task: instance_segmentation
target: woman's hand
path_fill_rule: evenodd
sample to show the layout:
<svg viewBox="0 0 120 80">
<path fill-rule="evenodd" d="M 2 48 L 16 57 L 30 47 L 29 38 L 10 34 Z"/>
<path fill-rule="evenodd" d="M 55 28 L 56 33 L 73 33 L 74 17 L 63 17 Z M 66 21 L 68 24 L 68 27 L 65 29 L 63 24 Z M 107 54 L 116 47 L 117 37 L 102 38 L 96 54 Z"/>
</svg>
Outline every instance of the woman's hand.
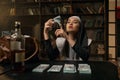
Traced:
<svg viewBox="0 0 120 80">
<path fill-rule="evenodd" d="M 72 47 L 73 47 L 76 41 L 75 40 L 72 36 L 72 35 L 69 34 L 69 36 L 62 28 L 61 26 L 61 28 L 56 30 L 55 33 L 56 36 L 60 36 L 65 38 L 71 46 Z"/>
<path fill-rule="evenodd" d="M 53 19 L 49 19 L 46 23 L 45 21 L 44 30 L 44 39 L 47 40 L 49 38 L 48 35 L 49 30 L 51 30 L 54 23 L 54 20 Z"/>
<path fill-rule="evenodd" d="M 56 30 L 55 33 L 56 36 L 58 37 L 58 36 L 66 38 L 68 37 L 67 33 L 62 29 L 62 26 L 61 28 Z"/>
<path fill-rule="evenodd" d="M 45 21 L 44 30 L 45 31 L 43 32 L 48 33 L 49 30 L 51 30 L 54 23 L 54 20 L 53 19 L 49 19 L 46 23 Z"/>
</svg>

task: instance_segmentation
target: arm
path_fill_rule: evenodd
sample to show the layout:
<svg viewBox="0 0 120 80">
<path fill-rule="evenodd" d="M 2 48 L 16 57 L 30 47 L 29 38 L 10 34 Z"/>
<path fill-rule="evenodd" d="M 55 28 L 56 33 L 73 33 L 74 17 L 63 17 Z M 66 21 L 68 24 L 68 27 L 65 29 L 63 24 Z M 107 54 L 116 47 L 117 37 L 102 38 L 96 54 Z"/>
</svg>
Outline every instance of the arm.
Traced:
<svg viewBox="0 0 120 80">
<path fill-rule="evenodd" d="M 86 62 L 88 60 L 89 56 L 89 47 L 87 46 L 80 46 L 78 41 L 76 41 L 76 42 L 73 47 L 72 47 L 79 56 L 80 58 L 81 56 L 82 60 Z M 85 43 L 84 41 L 83 43 Z"/>
<path fill-rule="evenodd" d="M 79 41 L 76 41 L 68 38 L 67 40 L 68 42 L 74 50 L 78 55 L 80 57 L 81 57 L 83 61 L 87 61 L 89 57 L 89 48 L 86 44 L 86 46 L 82 46 L 79 44 Z M 83 44 L 85 45 L 87 41 L 83 41 Z"/>
<path fill-rule="evenodd" d="M 47 53 L 50 60 L 54 60 L 55 59 L 59 56 L 59 52 L 56 46 L 55 41 L 54 39 L 52 42 L 51 42 L 49 38 L 49 33 L 48 35 L 49 30 L 53 27 L 52 26 L 54 23 L 53 19 L 49 19 L 45 24 L 44 29 L 44 33 L 42 34 L 44 34 L 45 48 Z"/>
<path fill-rule="evenodd" d="M 52 46 L 50 40 L 48 39 L 49 40 L 45 40 L 45 48 L 47 53 L 50 60 L 54 60 L 59 57 L 59 52 L 57 47 L 52 48 L 54 47 Z"/>
</svg>

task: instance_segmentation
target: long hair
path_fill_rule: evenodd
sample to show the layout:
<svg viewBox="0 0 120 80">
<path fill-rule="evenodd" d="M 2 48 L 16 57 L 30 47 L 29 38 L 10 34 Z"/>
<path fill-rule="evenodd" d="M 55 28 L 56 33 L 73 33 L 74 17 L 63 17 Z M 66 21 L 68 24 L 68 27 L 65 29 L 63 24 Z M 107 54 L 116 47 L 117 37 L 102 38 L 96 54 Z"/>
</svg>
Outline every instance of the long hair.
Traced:
<svg viewBox="0 0 120 80">
<path fill-rule="evenodd" d="M 81 20 L 80 19 L 80 23 L 78 24 L 80 24 L 79 29 L 75 38 L 76 40 L 79 44 L 79 46 L 83 47 L 87 47 L 88 45 L 88 39 L 85 28 Z M 69 57 L 69 44 L 66 39 L 62 52 L 62 55 L 66 57 Z M 77 59 L 79 57 L 77 54 Z"/>
</svg>

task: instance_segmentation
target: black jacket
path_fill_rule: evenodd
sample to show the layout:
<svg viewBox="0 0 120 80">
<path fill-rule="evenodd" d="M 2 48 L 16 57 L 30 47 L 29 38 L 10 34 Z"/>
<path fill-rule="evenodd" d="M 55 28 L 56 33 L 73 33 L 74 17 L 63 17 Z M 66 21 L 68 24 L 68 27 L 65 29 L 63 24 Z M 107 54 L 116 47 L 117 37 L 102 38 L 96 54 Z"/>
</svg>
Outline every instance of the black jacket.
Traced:
<svg viewBox="0 0 120 80">
<path fill-rule="evenodd" d="M 76 35 L 76 42 L 74 46 L 72 47 L 75 52 L 77 53 L 77 57 L 81 57 L 83 61 L 87 61 L 89 57 L 89 51 L 88 42 L 88 38 L 84 27 L 83 24 L 80 23 L 80 25 L 78 33 Z M 46 52 L 47 52 L 50 59 L 51 60 L 53 60 L 57 58 L 58 56 L 59 58 L 59 52 L 57 47 L 53 49 L 53 47 L 52 47 L 50 39 L 46 40 L 45 39 L 45 44 Z M 63 52 L 66 57 L 67 57 L 69 53 L 69 48 L 68 50 L 69 46 L 69 45 L 67 41 L 66 40 L 65 45 L 63 48 Z"/>
</svg>

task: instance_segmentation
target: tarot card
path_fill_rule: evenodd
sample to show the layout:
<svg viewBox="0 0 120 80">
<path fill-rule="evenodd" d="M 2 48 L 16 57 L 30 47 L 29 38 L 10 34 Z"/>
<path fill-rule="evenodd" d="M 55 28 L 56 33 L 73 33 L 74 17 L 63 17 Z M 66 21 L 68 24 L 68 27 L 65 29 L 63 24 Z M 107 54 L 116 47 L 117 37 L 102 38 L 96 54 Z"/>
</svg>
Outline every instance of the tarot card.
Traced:
<svg viewBox="0 0 120 80">
<path fill-rule="evenodd" d="M 32 72 L 42 72 L 49 67 L 49 64 L 41 64 L 39 65 L 32 70 Z"/>
<path fill-rule="evenodd" d="M 62 65 L 54 65 L 47 71 L 50 72 L 60 72 L 62 68 Z"/>
</svg>

